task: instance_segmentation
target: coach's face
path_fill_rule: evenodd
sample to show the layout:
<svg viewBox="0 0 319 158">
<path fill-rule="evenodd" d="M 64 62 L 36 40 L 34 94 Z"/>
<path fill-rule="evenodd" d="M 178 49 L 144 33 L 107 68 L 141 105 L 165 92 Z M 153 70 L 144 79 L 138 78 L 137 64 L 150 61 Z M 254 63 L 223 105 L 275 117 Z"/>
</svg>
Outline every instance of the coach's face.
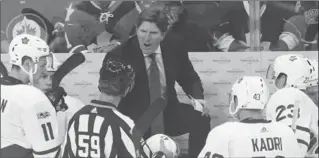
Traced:
<svg viewBox="0 0 319 158">
<path fill-rule="evenodd" d="M 164 33 L 160 31 L 160 30 L 155 23 L 145 21 L 141 23 L 141 24 L 137 29 L 137 35 L 140 47 L 140 48 L 145 55 L 148 55 L 154 52 L 158 48 L 160 43 L 163 39 L 164 37 Z"/>
</svg>

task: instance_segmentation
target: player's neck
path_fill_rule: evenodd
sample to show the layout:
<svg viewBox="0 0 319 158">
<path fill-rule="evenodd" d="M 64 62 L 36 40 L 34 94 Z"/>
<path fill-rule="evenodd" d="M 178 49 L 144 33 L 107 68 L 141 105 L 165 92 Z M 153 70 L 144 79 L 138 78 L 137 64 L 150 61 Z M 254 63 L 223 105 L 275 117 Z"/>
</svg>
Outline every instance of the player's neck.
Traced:
<svg viewBox="0 0 319 158">
<path fill-rule="evenodd" d="M 255 120 L 260 119 L 264 119 L 264 117 L 261 113 L 260 111 L 254 110 L 241 110 L 239 114 L 239 117 L 240 121 L 247 119 L 251 119 Z"/>
<path fill-rule="evenodd" d="M 101 93 L 99 99 L 101 101 L 108 102 L 113 104 L 117 107 L 121 99 L 121 97 L 119 96 L 112 96 Z"/>
</svg>

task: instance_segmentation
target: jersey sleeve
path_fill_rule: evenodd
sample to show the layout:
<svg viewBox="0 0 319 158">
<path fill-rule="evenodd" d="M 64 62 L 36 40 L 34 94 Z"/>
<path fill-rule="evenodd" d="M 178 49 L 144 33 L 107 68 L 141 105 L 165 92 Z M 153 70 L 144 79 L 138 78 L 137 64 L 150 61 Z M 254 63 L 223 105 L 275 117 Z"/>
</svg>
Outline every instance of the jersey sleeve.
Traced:
<svg viewBox="0 0 319 158">
<path fill-rule="evenodd" d="M 226 137 L 220 129 L 219 127 L 214 128 L 209 134 L 207 138 L 206 143 L 204 147 L 200 153 L 198 157 L 199 158 L 224 158 L 229 157 L 228 144 L 229 139 Z"/>
<path fill-rule="evenodd" d="M 313 108 L 314 110 L 312 112 L 311 119 L 310 128 L 311 132 L 313 132 L 318 138 L 318 130 L 319 122 L 318 113 L 318 109 L 313 103 Z"/>
<path fill-rule="evenodd" d="M 308 27 L 305 21 L 306 21 L 305 17 L 302 15 L 295 15 L 286 20 L 287 19 L 282 19 L 284 22 L 283 31 L 279 37 L 279 40 L 281 40 L 285 42 L 290 50 L 294 49 L 300 42 L 301 40 L 305 35 Z"/>
<path fill-rule="evenodd" d="M 288 129 L 288 131 L 286 130 L 287 137 L 284 138 L 286 138 L 285 142 L 287 143 L 283 144 L 288 147 L 289 147 L 289 150 L 286 150 L 284 151 L 288 153 L 284 154 L 287 156 L 285 157 L 304 157 L 304 153 L 302 153 L 300 146 L 298 143 L 297 139 L 293 131 L 292 131 Z"/>
<path fill-rule="evenodd" d="M 50 101 L 45 98 L 38 102 L 34 104 L 29 108 L 25 108 L 21 116 L 22 124 L 26 137 L 27 141 L 32 145 L 34 157 L 51 157 L 53 158 L 58 156 L 60 149 L 60 145 L 58 137 L 58 124 L 55 110 L 51 104 Z"/>
</svg>

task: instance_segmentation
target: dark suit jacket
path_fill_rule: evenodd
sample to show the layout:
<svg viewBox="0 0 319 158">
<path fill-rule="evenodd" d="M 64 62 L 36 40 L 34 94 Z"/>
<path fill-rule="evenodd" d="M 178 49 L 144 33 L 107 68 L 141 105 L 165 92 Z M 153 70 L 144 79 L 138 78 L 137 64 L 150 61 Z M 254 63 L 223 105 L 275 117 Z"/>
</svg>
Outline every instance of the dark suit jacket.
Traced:
<svg viewBox="0 0 319 158">
<path fill-rule="evenodd" d="M 177 36 L 170 35 L 165 37 L 161 44 L 161 48 L 164 67 L 165 67 L 166 83 L 166 89 L 167 101 L 168 105 L 164 111 L 164 118 L 167 110 L 173 108 L 178 103 L 177 95 L 175 89 L 175 81 L 177 81 L 181 86 L 186 93 L 191 95 L 195 98 L 202 99 L 203 97 L 203 88 L 200 79 L 198 75 L 194 69 L 188 57 L 188 53 L 185 51 L 183 46 L 179 44 L 179 40 Z M 128 116 L 135 121 L 139 118 L 150 105 L 150 98 L 148 81 L 148 77 L 146 69 L 144 57 L 139 45 L 136 35 L 120 46 L 116 48 L 107 54 L 104 60 L 114 55 L 119 56 L 125 61 L 131 64 L 136 74 L 135 85 L 132 91 L 128 93 L 126 97 L 122 99 L 118 107 L 120 111 L 124 114 Z"/>
</svg>

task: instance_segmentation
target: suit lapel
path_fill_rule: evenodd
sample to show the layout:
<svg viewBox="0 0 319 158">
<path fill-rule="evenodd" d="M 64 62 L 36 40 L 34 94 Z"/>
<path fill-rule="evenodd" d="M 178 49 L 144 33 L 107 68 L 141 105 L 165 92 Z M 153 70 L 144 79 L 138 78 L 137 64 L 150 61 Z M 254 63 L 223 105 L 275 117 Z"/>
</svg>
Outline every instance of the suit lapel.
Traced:
<svg viewBox="0 0 319 158">
<path fill-rule="evenodd" d="M 171 81 L 172 74 L 171 70 L 172 70 L 174 65 L 172 65 L 170 64 L 175 62 L 171 61 L 172 59 L 173 61 L 173 53 L 169 51 L 170 48 L 167 42 L 165 42 L 165 40 L 159 45 L 161 46 L 162 54 L 162 58 L 165 72 L 166 82 L 166 87 L 168 87 L 169 82 L 167 81 Z"/>
</svg>

